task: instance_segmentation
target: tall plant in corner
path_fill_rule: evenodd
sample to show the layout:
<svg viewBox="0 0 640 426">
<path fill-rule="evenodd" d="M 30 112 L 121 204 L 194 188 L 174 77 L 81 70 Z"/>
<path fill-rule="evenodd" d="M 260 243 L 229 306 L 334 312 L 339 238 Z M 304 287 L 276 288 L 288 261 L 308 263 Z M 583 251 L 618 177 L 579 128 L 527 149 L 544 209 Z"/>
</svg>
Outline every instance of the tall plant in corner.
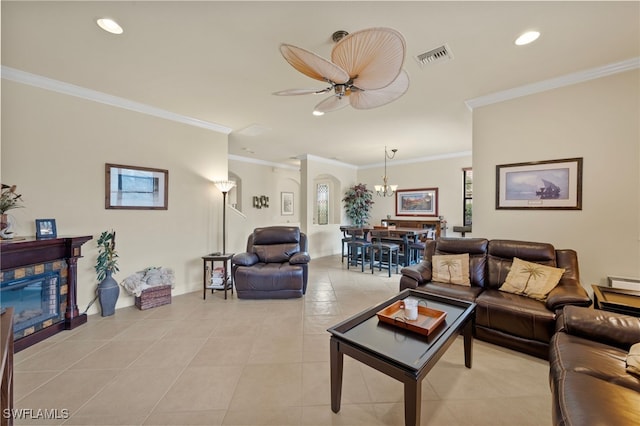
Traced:
<svg viewBox="0 0 640 426">
<path fill-rule="evenodd" d="M 359 183 L 351 187 L 347 190 L 343 199 L 345 211 L 348 218 L 357 226 L 362 226 L 367 223 L 370 216 L 370 211 L 371 207 L 374 203 L 373 198 L 373 192 L 367 189 L 366 184 Z"/>
<path fill-rule="evenodd" d="M 109 316 L 115 314 L 115 307 L 119 294 L 119 287 L 116 281 L 112 278 L 112 274 L 119 271 L 117 264 L 118 260 L 118 255 L 115 246 L 115 231 L 104 231 L 100 236 L 97 242 L 98 250 L 98 255 L 95 267 L 98 283 L 97 294 L 101 307 L 102 316 Z"/>
</svg>

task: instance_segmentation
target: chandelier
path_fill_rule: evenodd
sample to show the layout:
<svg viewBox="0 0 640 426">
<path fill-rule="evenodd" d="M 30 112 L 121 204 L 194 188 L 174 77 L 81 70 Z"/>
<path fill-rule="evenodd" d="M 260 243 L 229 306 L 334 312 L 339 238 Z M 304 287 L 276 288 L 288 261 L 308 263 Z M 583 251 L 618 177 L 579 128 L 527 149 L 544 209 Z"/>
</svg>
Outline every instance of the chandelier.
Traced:
<svg viewBox="0 0 640 426">
<path fill-rule="evenodd" d="M 386 145 L 385 147 L 384 170 L 383 185 L 375 185 L 374 187 L 376 192 L 378 196 L 393 196 L 397 189 L 398 185 L 388 185 L 387 166 L 387 159 L 393 159 L 398 149 L 391 149 L 392 154 L 389 156 Z"/>
</svg>

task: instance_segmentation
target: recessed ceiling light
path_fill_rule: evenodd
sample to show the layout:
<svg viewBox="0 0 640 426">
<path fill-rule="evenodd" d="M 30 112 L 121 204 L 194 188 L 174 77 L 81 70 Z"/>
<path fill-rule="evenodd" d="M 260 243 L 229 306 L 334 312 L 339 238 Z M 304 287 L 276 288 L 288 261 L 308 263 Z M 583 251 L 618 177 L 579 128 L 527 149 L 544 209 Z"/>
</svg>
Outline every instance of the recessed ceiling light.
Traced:
<svg viewBox="0 0 640 426">
<path fill-rule="evenodd" d="M 519 36 L 515 41 L 515 44 L 519 46 L 528 44 L 538 39 L 540 35 L 541 34 L 537 31 L 528 31 Z"/>
<path fill-rule="evenodd" d="M 315 110 L 311 113 L 315 116 L 320 116 L 324 115 L 324 112 Z"/>
<path fill-rule="evenodd" d="M 115 21 L 109 18 L 101 18 L 96 21 L 98 25 L 101 28 L 106 31 L 113 34 L 122 34 L 123 32 L 123 28 Z"/>
</svg>

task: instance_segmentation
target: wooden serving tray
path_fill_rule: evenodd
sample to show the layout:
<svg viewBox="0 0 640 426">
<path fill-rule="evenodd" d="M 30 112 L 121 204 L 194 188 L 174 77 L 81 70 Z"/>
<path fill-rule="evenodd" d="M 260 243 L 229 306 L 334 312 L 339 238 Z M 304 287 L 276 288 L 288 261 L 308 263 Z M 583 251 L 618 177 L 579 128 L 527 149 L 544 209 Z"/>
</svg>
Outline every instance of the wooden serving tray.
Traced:
<svg viewBox="0 0 640 426">
<path fill-rule="evenodd" d="M 383 322 L 421 334 L 427 336 L 443 322 L 446 316 L 446 312 L 429 308 L 424 306 L 418 305 L 418 318 L 415 320 L 406 320 L 404 314 L 404 309 L 400 307 L 402 306 L 404 301 L 400 300 L 377 312 L 378 319 Z"/>
</svg>

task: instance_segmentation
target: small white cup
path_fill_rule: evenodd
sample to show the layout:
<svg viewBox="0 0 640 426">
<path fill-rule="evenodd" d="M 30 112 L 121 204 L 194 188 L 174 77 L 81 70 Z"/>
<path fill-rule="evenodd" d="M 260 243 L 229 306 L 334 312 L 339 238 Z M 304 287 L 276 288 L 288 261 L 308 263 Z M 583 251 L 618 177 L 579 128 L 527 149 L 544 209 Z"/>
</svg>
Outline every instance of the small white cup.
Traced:
<svg viewBox="0 0 640 426">
<path fill-rule="evenodd" d="M 418 317 L 418 301 L 414 299 L 406 299 L 403 301 L 404 311 L 404 315 L 407 320 L 416 320 Z"/>
</svg>

